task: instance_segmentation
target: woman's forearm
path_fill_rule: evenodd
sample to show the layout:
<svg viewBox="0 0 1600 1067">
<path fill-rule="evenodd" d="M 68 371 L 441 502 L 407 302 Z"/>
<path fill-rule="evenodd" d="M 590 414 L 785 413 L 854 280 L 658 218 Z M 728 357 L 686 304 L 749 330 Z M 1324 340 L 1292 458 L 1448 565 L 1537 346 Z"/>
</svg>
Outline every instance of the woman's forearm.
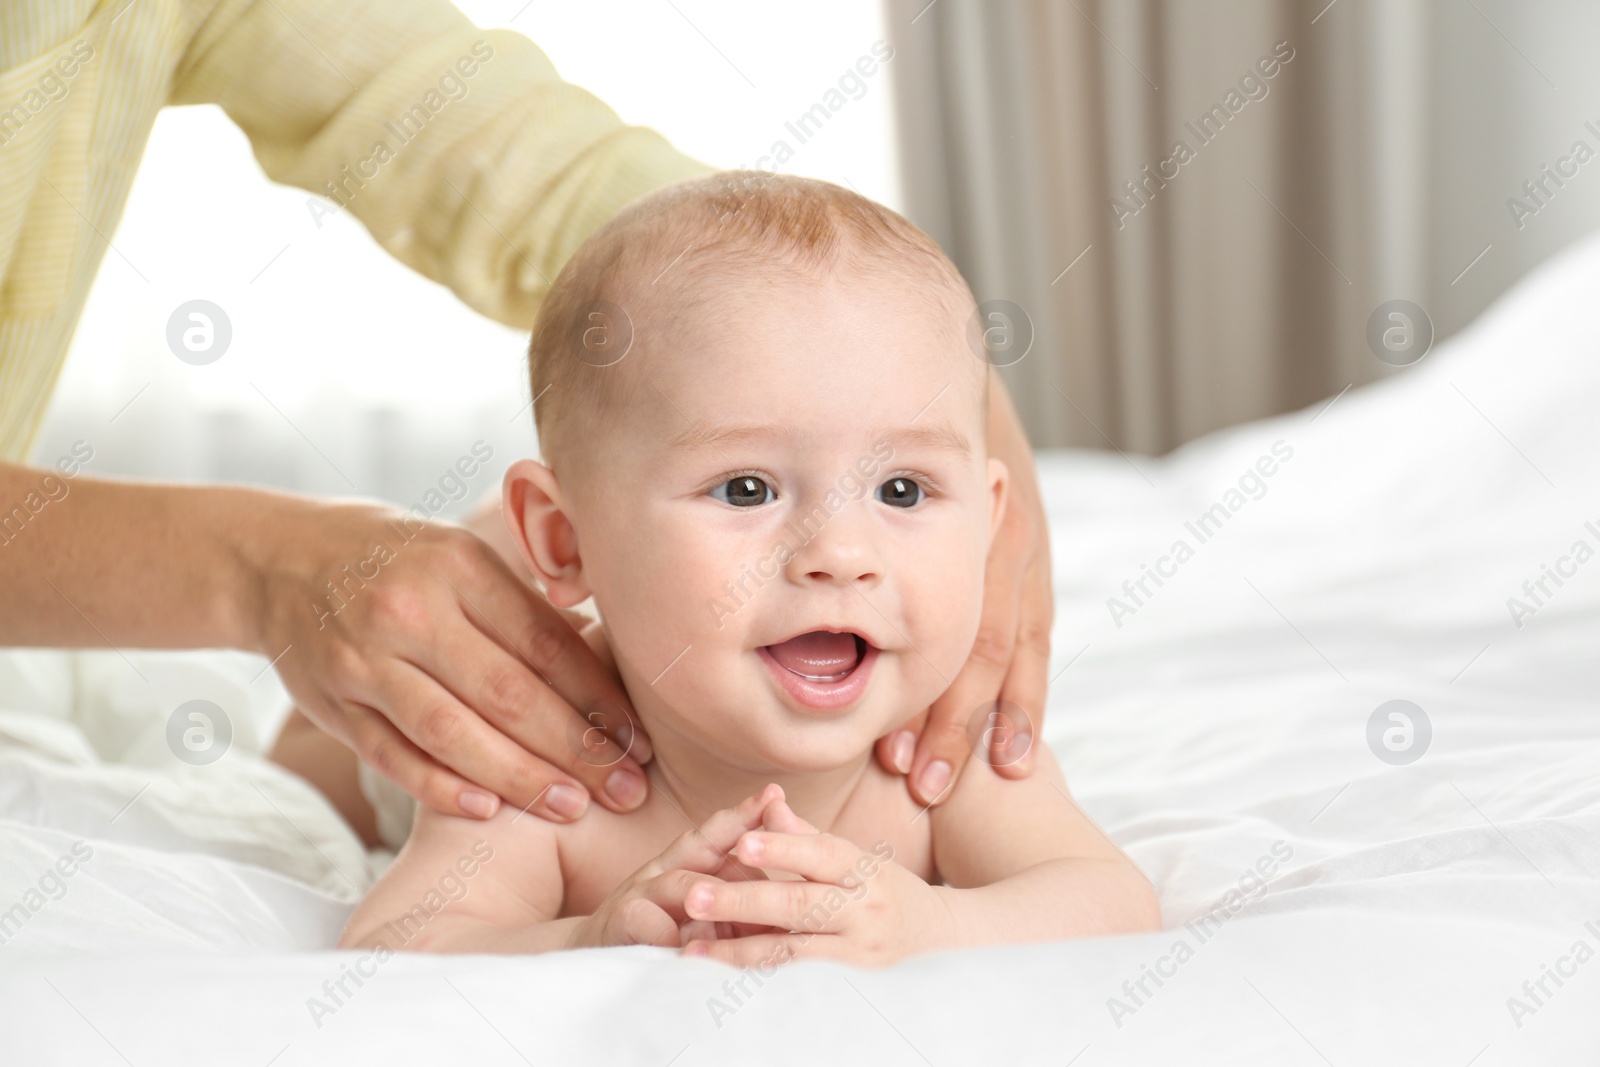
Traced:
<svg viewBox="0 0 1600 1067">
<path fill-rule="evenodd" d="M 243 545 L 264 535 L 274 494 L 227 487 L 198 487 L 116 481 L 0 463 L 0 645 L 76 647 L 227 647 L 255 650 L 253 590 Z"/>
</svg>

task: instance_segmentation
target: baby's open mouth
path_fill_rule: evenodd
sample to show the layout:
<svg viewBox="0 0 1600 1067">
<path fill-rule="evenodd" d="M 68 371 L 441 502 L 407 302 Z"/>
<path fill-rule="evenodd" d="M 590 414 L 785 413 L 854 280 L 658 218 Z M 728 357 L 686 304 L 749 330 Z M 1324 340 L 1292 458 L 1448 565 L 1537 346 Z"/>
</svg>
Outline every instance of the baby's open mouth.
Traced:
<svg viewBox="0 0 1600 1067">
<path fill-rule="evenodd" d="M 784 669 L 808 681 L 820 683 L 837 683 L 848 677 L 862 662 L 869 646 L 861 636 L 847 632 L 839 633 L 819 630 L 801 634 L 778 644 L 764 646 L 767 653 Z"/>
</svg>

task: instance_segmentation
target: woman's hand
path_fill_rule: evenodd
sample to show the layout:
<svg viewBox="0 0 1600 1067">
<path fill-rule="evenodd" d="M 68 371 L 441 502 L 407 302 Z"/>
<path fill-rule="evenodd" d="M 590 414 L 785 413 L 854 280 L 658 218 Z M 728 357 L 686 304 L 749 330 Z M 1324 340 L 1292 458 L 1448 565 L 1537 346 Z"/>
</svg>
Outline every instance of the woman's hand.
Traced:
<svg viewBox="0 0 1600 1067">
<path fill-rule="evenodd" d="M 942 804 L 971 756 L 976 753 L 1005 778 L 1026 778 L 1033 770 L 1033 744 L 1042 725 L 1047 688 L 1051 627 L 1054 607 L 1048 530 L 1031 451 L 1003 382 L 990 369 L 989 453 L 1005 462 L 1011 474 L 1004 515 L 988 555 L 983 610 L 978 635 L 966 665 L 927 713 L 877 742 L 877 758 L 887 772 L 907 775 L 912 795 L 925 806 Z"/>
<path fill-rule="evenodd" d="M 936 889 L 893 861 L 893 850 L 883 841 L 868 851 L 839 836 L 822 833 L 798 817 L 780 796 L 768 805 L 764 830 L 742 833 L 733 852 L 747 866 L 767 872 L 787 872 L 803 879 L 718 883 L 706 881 L 690 887 L 684 900 L 688 918 L 707 924 L 766 927 L 770 930 L 731 937 L 685 938 L 685 955 L 709 957 L 735 966 L 771 968 L 801 956 L 836 958 L 867 966 L 887 965 L 912 953 L 938 947 L 951 941 L 953 919 Z"/>
<path fill-rule="evenodd" d="M 761 873 L 740 868 L 727 854 L 743 833 L 761 825 L 771 802 L 782 803 L 782 788 L 771 784 L 757 794 L 742 801 L 737 807 L 716 812 L 697 828 L 686 831 L 661 854 L 630 876 L 589 916 L 574 927 L 569 948 L 643 944 L 675 948 L 688 939 L 730 937 L 757 932 L 754 928 L 698 922 L 684 912 L 684 897 L 702 885 L 736 884 L 746 879 L 762 879 Z"/>
<path fill-rule="evenodd" d="M 474 534 L 454 525 L 425 522 L 383 505 L 319 502 L 275 495 L 240 549 L 253 590 L 253 649 L 273 660 L 300 709 L 405 791 L 441 813 L 487 819 L 502 799 L 556 822 L 580 817 L 592 794 L 611 811 L 631 811 L 644 801 L 649 787 L 639 765 L 651 754 L 620 683 L 563 615 L 515 575 L 503 558 Z"/>
</svg>

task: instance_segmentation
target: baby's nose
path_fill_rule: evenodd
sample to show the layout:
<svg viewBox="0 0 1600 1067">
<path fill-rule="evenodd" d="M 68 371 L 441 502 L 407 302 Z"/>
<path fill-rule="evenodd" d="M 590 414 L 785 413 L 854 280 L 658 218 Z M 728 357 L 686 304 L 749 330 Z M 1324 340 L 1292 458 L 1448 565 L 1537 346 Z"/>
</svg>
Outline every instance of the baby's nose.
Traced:
<svg viewBox="0 0 1600 1067">
<path fill-rule="evenodd" d="M 814 584 L 840 583 L 855 586 L 874 586 L 883 579 L 884 561 L 868 531 L 855 528 L 841 515 L 832 522 L 818 531 L 800 547 L 788 567 L 789 579 Z"/>
<path fill-rule="evenodd" d="M 817 582 L 846 581 L 856 583 L 871 584 L 876 583 L 880 576 L 875 570 L 846 564 L 825 569 L 817 569 L 807 572 L 805 578 Z"/>
</svg>

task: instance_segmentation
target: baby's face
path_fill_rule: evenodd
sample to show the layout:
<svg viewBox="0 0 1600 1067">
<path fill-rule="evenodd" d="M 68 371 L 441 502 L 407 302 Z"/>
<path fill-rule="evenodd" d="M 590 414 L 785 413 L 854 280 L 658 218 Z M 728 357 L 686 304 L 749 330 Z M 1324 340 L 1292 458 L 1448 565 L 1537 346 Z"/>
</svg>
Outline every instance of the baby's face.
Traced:
<svg viewBox="0 0 1600 1067">
<path fill-rule="evenodd" d="M 636 319 L 635 351 L 612 370 L 638 375 L 626 408 L 610 412 L 582 458 L 557 474 L 581 563 L 576 582 L 551 591 L 569 600 L 592 592 L 632 701 L 654 739 L 674 735 L 748 771 L 816 771 L 838 766 L 868 751 L 874 739 L 923 709 L 956 677 L 973 644 L 980 616 L 985 559 L 1005 489 L 1006 469 L 986 456 L 981 409 L 984 365 L 966 346 L 962 322 L 937 320 L 896 281 L 847 277 L 799 282 L 748 281 L 718 292 L 710 313 L 666 330 Z"/>
</svg>

